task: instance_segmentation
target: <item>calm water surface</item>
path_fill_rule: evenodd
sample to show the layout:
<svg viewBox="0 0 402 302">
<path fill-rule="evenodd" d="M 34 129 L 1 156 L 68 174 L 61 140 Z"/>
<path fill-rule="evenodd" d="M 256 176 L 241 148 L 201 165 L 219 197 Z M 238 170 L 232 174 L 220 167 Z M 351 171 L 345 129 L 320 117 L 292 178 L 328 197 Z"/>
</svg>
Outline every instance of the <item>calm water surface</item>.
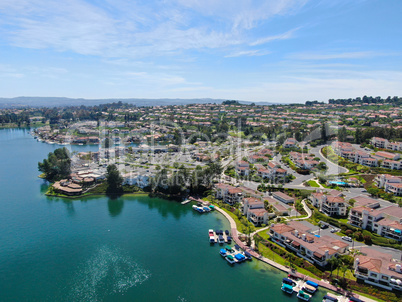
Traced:
<svg viewBox="0 0 402 302">
<path fill-rule="evenodd" d="M 38 176 L 37 163 L 58 146 L 37 142 L 29 135 L 27 130 L 0 130 L 0 301 L 241 301 L 298 301 L 294 294 L 291 299 L 280 291 L 281 279 L 286 275 L 256 260 L 231 267 L 218 253 L 220 246 L 209 246 L 207 232 L 209 228 L 229 229 L 229 225 L 225 218 L 218 213 L 198 214 L 192 210 L 191 206 L 145 196 L 127 196 L 114 200 L 103 197 L 71 201 L 43 196 L 47 186 Z M 311 301 L 320 301 L 325 292 L 321 290 Z M 87 150 L 97 147 L 75 146 L 74 150 Z"/>
</svg>

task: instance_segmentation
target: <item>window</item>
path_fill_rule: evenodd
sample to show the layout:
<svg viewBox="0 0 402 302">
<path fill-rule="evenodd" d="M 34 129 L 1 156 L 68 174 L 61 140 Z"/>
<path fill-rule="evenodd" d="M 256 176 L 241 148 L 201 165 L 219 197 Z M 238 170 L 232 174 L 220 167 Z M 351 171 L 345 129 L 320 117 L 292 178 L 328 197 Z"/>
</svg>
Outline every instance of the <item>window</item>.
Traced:
<svg viewBox="0 0 402 302">
<path fill-rule="evenodd" d="M 373 273 L 370 273 L 370 276 L 375 277 L 377 277 L 377 274 Z"/>
<path fill-rule="evenodd" d="M 382 276 L 381 279 L 384 280 L 388 280 L 388 276 Z"/>
</svg>

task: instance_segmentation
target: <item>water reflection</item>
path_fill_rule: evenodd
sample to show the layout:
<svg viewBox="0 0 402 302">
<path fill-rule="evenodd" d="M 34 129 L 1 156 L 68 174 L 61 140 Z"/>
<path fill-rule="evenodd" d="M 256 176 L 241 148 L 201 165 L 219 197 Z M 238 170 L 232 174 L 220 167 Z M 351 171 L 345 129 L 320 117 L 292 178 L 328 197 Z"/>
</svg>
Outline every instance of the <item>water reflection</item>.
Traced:
<svg viewBox="0 0 402 302">
<path fill-rule="evenodd" d="M 122 211 L 124 206 L 124 202 L 122 198 L 118 198 L 120 199 L 109 199 L 107 203 L 108 203 L 108 207 L 109 213 L 111 217 L 115 217 L 121 214 Z"/>
<path fill-rule="evenodd" d="M 140 204 L 146 204 L 150 210 L 155 209 L 160 213 L 162 217 L 166 218 L 170 215 L 169 214 L 173 216 L 176 220 L 178 220 L 184 215 L 191 211 L 191 207 L 188 206 L 190 205 L 182 205 L 178 202 L 176 201 L 172 201 L 156 198 L 151 198 L 147 197 L 145 198 L 141 196 L 142 197 L 135 197 Z M 177 206 L 172 206 L 172 204 L 174 204 Z"/>
</svg>

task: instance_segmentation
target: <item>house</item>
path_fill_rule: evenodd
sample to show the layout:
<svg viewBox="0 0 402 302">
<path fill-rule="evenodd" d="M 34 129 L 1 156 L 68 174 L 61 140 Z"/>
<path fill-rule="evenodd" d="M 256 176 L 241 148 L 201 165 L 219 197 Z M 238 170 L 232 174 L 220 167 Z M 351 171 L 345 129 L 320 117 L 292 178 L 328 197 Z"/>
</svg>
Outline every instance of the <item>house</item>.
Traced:
<svg viewBox="0 0 402 302">
<path fill-rule="evenodd" d="M 243 197 L 242 191 L 240 188 L 236 188 L 230 185 L 225 184 L 221 183 L 219 183 L 215 185 L 216 192 L 215 196 L 217 197 L 215 198 L 221 199 L 225 202 L 231 205 L 234 205 L 235 203 L 239 203 L 242 201 Z"/>
<path fill-rule="evenodd" d="M 274 213 L 279 216 L 289 216 L 289 207 L 285 207 L 285 205 L 277 200 L 273 198 L 270 197 L 266 197 L 265 196 L 264 201 L 268 201 L 269 205 L 272 206 Z"/>
<path fill-rule="evenodd" d="M 399 159 L 400 158 L 400 154 L 396 153 L 393 153 L 384 151 L 380 151 L 375 153 L 375 156 L 379 157 L 385 160 L 395 160 L 395 161 Z"/>
<path fill-rule="evenodd" d="M 148 174 L 144 174 L 136 172 L 134 173 L 127 173 L 123 175 L 122 174 L 123 180 L 123 184 L 126 185 L 135 185 L 141 188 L 147 187 L 149 185 L 150 179 L 150 175 Z"/>
<path fill-rule="evenodd" d="M 328 194 L 328 195 L 318 192 L 311 194 L 309 198 L 312 202 L 314 206 L 318 208 L 320 211 L 328 216 L 346 216 L 347 212 L 347 208 L 346 201 L 341 197 L 337 194 L 332 194 L 334 195 Z"/>
<path fill-rule="evenodd" d="M 401 268 L 402 264 L 401 260 L 393 259 L 392 255 L 372 249 L 368 247 L 364 247 L 360 249 L 362 255 L 356 256 L 354 263 L 354 274 L 356 278 L 362 280 L 368 284 L 380 287 L 389 291 L 395 290 L 402 291 L 402 270 Z"/>
<path fill-rule="evenodd" d="M 276 199 L 282 202 L 287 204 L 291 204 L 294 203 L 295 199 L 284 193 L 278 191 L 276 192 L 272 192 L 272 196 Z"/>
<path fill-rule="evenodd" d="M 292 138 L 288 138 L 288 140 L 287 138 L 283 144 L 283 148 L 292 148 L 297 147 L 298 141 L 296 139 Z"/>
<path fill-rule="evenodd" d="M 249 163 L 245 161 L 240 161 L 236 163 L 236 165 L 235 169 L 238 174 L 242 176 L 246 176 L 249 175 L 250 171 Z"/>
<path fill-rule="evenodd" d="M 372 145 L 377 148 L 385 148 L 387 147 L 389 143 L 387 139 L 382 138 L 378 137 L 373 137 L 371 140 L 371 145 Z"/>
<path fill-rule="evenodd" d="M 382 164 L 382 167 L 387 169 L 396 170 L 401 170 L 402 168 L 402 163 L 401 161 L 389 160 L 384 160 Z"/>
<path fill-rule="evenodd" d="M 291 250 L 296 253 L 296 255 L 307 260 L 312 263 L 324 267 L 330 259 L 346 252 L 349 245 L 346 243 L 326 235 L 319 237 L 313 235 L 310 228 L 299 222 L 295 221 L 292 221 L 287 224 L 276 224 L 270 227 L 270 232 L 271 240 L 286 248 Z"/>
<path fill-rule="evenodd" d="M 83 190 L 81 185 L 76 184 L 71 181 L 64 179 L 65 180 L 58 181 L 53 184 L 53 187 L 56 192 L 66 195 L 71 196 L 79 195 L 82 194 Z"/>
<path fill-rule="evenodd" d="M 381 236 L 399 241 L 402 241 L 402 208 L 397 207 L 392 205 L 387 207 L 374 209 L 366 206 L 360 206 L 354 207 L 350 210 L 349 215 L 348 223 L 354 226 L 374 232 Z"/>
</svg>

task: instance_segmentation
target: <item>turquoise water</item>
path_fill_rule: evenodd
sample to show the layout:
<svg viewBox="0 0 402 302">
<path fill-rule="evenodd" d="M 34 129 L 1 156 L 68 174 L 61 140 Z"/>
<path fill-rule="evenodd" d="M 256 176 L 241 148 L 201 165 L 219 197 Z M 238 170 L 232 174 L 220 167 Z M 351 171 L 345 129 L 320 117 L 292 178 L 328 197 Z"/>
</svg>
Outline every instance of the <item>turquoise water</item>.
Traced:
<svg viewBox="0 0 402 302">
<path fill-rule="evenodd" d="M 186 205 L 145 196 L 127 196 L 114 200 L 103 197 L 70 201 L 56 198 L 49 198 L 43 195 L 48 186 L 38 177 L 37 163 L 58 146 L 37 142 L 31 138 L 26 130 L 0 130 L 0 275 L 0 301 L 218 301 L 222 300 L 243 301 L 258 300 L 281 301 L 297 301 L 295 295 L 291 298 L 281 292 L 280 283 L 285 274 L 255 260 L 231 267 L 219 254 L 219 245 L 209 246 L 207 233 L 209 228 L 229 229 L 226 219 L 216 212 L 201 215 L 192 210 L 190 204 Z M 310 301 L 320 301 L 325 291 L 321 291 Z M 83 146 L 75 146 L 76 150 L 81 150 Z"/>
</svg>

